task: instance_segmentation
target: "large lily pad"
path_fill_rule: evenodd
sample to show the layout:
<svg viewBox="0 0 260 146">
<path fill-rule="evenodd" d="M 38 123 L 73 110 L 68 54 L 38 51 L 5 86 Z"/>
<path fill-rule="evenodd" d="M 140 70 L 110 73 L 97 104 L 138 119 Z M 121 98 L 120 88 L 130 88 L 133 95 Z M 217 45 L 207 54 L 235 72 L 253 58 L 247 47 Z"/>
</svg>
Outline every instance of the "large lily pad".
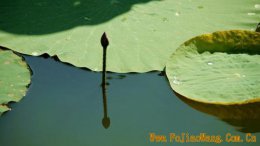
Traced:
<svg viewBox="0 0 260 146">
<path fill-rule="evenodd" d="M 253 102 L 259 102 L 260 100 L 260 33 L 249 31 L 224 31 L 220 32 L 216 32 L 212 34 L 207 34 L 196 37 L 182 44 L 171 57 L 166 66 L 166 71 L 170 84 L 174 91 L 183 96 L 193 100 L 206 103 L 223 104 L 239 104 Z"/>
<path fill-rule="evenodd" d="M 4 112 L 10 110 L 7 106 L 8 103 L 12 101 L 12 102 L 16 102 L 20 101 L 22 97 L 26 94 L 28 84 L 30 83 L 30 73 L 29 69 L 27 65 L 22 59 L 22 58 L 14 54 L 12 51 L 0 49 L 0 115 Z"/>
<path fill-rule="evenodd" d="M 108 49 L 108 61 L 107 70 L 115 72 L 144 72 L 154 70 L 163 70 L 167 60 L 175 49 L 184 41 L 199 34 L 220 30 L 231 29 L 254 29 L 259 20 L 259 4 L 254 0 L 149 0 L 65 0 L 61 1 L 43 0 L 1 0 L 0 7 L 0 45 L 14 50 L 23 53 L 36 56 L 47 52 L 50 56 L 57 55 L 61 61 L 67 62 L 79 67 L 86 67 L 99 72 L 102 68 L 102 50 L 100 44 L 100 38 L 103 32 L 106 31 L 110 41 L 110 45 Z"/>
</svg>

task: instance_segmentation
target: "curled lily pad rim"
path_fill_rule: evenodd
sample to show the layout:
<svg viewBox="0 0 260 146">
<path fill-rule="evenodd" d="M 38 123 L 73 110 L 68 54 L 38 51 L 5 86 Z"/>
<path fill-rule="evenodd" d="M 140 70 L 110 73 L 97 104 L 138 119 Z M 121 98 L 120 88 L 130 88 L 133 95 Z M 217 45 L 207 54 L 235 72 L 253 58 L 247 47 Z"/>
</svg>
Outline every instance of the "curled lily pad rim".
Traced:
<svg viewBox="0 0 260 146">
<path fill-rule="evenodd" d="M 195 98 L 189 98 L 186 96 L 185 96 L 174 90 L 173 89 L 173 93 L 178 97 L 181 98 L 185 98 L 186 100 L 200 103 L 209 105 L 220 106 L 247 106 L 245 105 L 260 103 L 260 97 L 255 97 L 255 99 L 252 99 L 241 102 L 231 102 L 227 103 L 221 102 L 208 102 L 201 100 L 199 100 Z"/>
</svg>

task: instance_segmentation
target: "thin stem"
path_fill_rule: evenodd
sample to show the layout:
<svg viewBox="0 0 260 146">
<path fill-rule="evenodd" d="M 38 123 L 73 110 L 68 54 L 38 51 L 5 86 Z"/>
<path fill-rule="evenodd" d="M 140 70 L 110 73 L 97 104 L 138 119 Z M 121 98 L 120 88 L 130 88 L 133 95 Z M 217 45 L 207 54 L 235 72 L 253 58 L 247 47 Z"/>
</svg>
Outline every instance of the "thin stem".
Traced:
<svg viewBox="0 0 260 146">
<path fill-rule="evenodd" d="M 102 120 L 102 123 L 105 128 L 108 128 L 110 124 L 110 120 L 107 113 L 107 104 L 106 87 L 106 59 L 107 47 L 109 44 L 109 42 L 107 38 L 106 33 L 103 33 L 102 37 L 101 38 L 101 44 L 103 48 L 103 62 L 102 79 L 102 88 L 103 100 L 103 104 L 104 116 Z"/>
<path fill-rule="evenodd" d="M 106 89 L 106 50 L 108 50 L 104 48 L 103 51 L 103 64 L 102 79 L 102 87 L 103 101 L 104 113 L 104 117 L 107 117 L 107 106 L 106 102 L 107 104 Z"/>
<path fill-rule="evenodd" d="M 103 64 L 102 77 L 102 86 L 105 86 L 106 82 L 106 50 L 108 50 L 104 48 L 103 51 Z"/>
</svg>

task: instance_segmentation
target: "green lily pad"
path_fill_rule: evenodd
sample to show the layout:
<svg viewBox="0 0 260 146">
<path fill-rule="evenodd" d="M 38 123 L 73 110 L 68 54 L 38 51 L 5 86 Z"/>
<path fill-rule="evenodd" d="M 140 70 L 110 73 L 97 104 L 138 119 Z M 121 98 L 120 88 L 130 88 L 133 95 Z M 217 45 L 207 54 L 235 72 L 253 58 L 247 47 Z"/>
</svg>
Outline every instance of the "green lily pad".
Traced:
<svg viewBox="0 0 260 146">
<path fill-rule="evenodd" d="M 30 71 L 27 65 L 22 59 L 22 58 L 14 54 L 12 51 L 0 49 L 0 115 L 4 112 L 9 110 L 11 109 L 6 106 L 10 102 L 16 102 L 20 101 L 23 96 L 25 96 L 27 89 L 27 87 L 30 82 Z"/>
<path fill-rule="evenodd" d="M 211 34 L 207 34 L 196 37 L 184 43 L 174 52 L 166 66 L 166 73 L 172 89 L 180 95 L 199 102 L 219 104 L 238 104 L 253 102 L 259 102 L 260 100 L 260 33 L 249 31 L 243 31 L 222 31 Z"/>
<path fill-rule="evenodd" d="M 1 0 L 0 7 L 0 45 L 14 50 L 21 53 L 37 56 L 47 52 L 50 56 L 57 55 L 61 61 L 70 63 L 78 67 L 86 67 L 95 71 L 100 71 L 102 68 L 102 48 L 100 44 L 100 38 L 104 31 L 107 33 L 110 43 L 108 50 L 107 70 L 115 72 L 145 72 L 153 70 L 163 70 L 168 58 L 181 43 L 188 39 L 203 33 L 213 32 L 218 30 L 237 29 L 255 29 L 259 19 L 259 7 L 255 0 L 187 0 L 83 0 L 65 0 L 61 1 L 43 0 L 23 0 L 22 2 L 18 0 Z"/>
</svg>

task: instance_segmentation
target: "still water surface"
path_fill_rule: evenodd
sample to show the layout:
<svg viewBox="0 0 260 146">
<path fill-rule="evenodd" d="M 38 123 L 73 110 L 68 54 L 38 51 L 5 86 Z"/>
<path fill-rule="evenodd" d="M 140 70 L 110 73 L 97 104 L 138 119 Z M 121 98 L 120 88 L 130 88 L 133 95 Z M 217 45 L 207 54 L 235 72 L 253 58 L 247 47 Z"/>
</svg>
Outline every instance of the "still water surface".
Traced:
<svg viewBox="0 0 260 146">
<path fill-rule="evenodd" d="M 165 77 L 158 76 L 158 72 L 154 72 L 141 74 L 124 74 L 108 73 L 108 77 L 113 79 L 107 80 L 109 84 L 107 87 L 107 111 L 111 121 L 109 129 L 105 129 L 102 124 L 103 112 L 103 105 L 101 83 L 101 73 L 97 73 L 70 66 L 56 61 L 50 58 L 29 57 L 25 56 L 26 61 L 30 66 L 33 72 L 32 83 L 26 96 L 18 103 L 11 104 L 12 110 L 3 115 L 0 119 L 0 146 L 130 146 L 165 145 L 219 145 L 212 143 L 154 143 L 149 141 L 149 133 L 154 133 L 168 136 L 169 133 L 181 134 L 182 132 L 197 135 L 201 133 L 206 133 L 210 135 L 221 135 L 224 141 L 226 133 L 230 133 L 233 135 L 240 135 L 243 139 L 245 134 L 236 130 L 236 128 L 210 115 L 195 110 L 183 102 L 174 95 Z M 259 145 L 259 142 L 255 143 L 232 143 L 222 142 L 220 145 L 255 145 Z M 253 133 L 260 140 L 260 133 Z"/>
</svg>

